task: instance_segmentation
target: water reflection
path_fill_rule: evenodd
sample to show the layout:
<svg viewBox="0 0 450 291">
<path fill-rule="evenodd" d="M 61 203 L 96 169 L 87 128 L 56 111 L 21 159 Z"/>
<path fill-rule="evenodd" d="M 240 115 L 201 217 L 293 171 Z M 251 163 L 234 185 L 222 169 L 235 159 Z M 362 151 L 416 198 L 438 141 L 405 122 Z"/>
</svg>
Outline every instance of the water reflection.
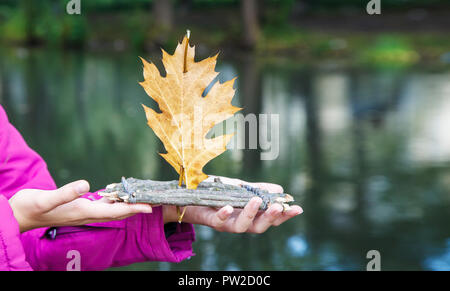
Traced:
<svg viewBox="0 0 450 291">
<path fill-rule="evenodd" d="M 365 270 L 367 250 L 375 249 L 381 252 L 383 269 L 448 269 L 450 265 L 448 240 L 450 233 L 448 225 L 450 200 L 450 138 L 446 131 L 450 114 L 450 70 L 432 71 L 425 69 L 380 71 L 363 68 L 347 68 L 338 66 L 306 67 L 301 64 L 277 65 L 262 62 L 252 55 L 220 62 L 218 70 L 222 81 L 238 75 L 238 93 L 233 103 L 246 109 L 244 113 L 280 113 L 280 153 L 277 160 L 261 161 L 259 152 L 254 150 L 231 150 L 211 162 L 207 167 L 208 173 L 279 183 L 305 207 L 304 215 L 262 235 L 238 235 L 219 233 L 204 227 L 197 227 L 196 257 L 177 265 L 162 263 L 145 263 L 131 266 L 127 269 L 288 270 Z M 148 127 L 140 103 L 155 106 L 137 83 L 142 80 L 140 62 L 135 54 L 88 54 L 16 49 L 3 49 L 0 53 L 0 100 L 28 143 L 47 160 L 49 168 L 59 185 L 80 178 L 88 178 L 94 189 L 118 180 L 122 175 L 166 180 L 176 178 L 175 172 L 156 154 L 163 147 Z M 147 58 L 158 59 L 157 55 Z"/>
<path fill-rule="evenodd" d="M 450 239 L 447 239 L 446 244 L 444 251 L 440 254 L 431 256 L 425 260 L 424 265 L 427 268 L 434 271 L 443 271 L 450 270 Z"/>
</svg>

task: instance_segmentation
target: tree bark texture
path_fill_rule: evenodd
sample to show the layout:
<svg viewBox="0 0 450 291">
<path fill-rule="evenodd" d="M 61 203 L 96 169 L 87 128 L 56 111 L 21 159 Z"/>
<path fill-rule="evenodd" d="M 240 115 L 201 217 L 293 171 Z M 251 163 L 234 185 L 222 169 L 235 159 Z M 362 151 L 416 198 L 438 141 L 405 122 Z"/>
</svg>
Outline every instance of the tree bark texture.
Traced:
<svg viewBox="0 0 450 291">
<path fill-rule="evenodd" d="M 222 207 L 228 205 L 237 208 L 244 208 L 251 198 L 256 197 L 260 197 L 263 201 L 260 207 L 261 210 L 266 210 L 272 203 L 278 203 L 282 205 L 284 210 L 289 210 L 289 203 L 295 201 L 291 195 L 282 193 L 269 193 L 268 191 L 244 185 L 238 186 L 223 184 L 217 177 L 214 182 L 201 182 L 196 190 L 186 188 L 178 185 L 178 181 L 164 181 L 142 180 L 131 178 L 122 178 L 121 183 L 116 183 L 108 185 L 105 190 L 99 193 L 102 196 L 106 197 L 111 200 L 130 203 L 144 203 L 183 206 L 191 205 L 196 206 Z"/>
</svg>

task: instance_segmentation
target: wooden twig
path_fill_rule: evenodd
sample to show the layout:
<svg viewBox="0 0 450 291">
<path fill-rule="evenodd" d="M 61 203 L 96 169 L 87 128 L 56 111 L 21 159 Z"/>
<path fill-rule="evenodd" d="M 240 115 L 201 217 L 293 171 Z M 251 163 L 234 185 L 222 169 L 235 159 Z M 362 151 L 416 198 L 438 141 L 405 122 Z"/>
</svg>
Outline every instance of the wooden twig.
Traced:
<svg viewBox="0 0 450 291">
<path fill-rule="evenodd" d="M 278 194 L 270 193 L 268 191 L 251 187 L 247 185 L 236 186 L 232 185 L 224 184 L 217 178 L 212 182 L 203 182 L 198 185 L 197 189 L 193 190 L 178 185 L 179 181 L 164 181 L 142 180 L 131 178 L 122 178 L 122 182 L 108 185 L 105 190 L 99 193 L 99 194 L 111 200 L 132 203 L 144 203 L 183 206 L 193 205 L 199 206 L 222 207 L 228 205 L 238 208 L 244 208 L 251 198 L 257 196 L 261 198 L 263 202 L 259 209 L 266 210 L 272 203 L 278 203 L 282 205 L 284 210 L 289 210 L 289 203 L 295 201 L 291 195 L 282 193 Z"/>
</svg>

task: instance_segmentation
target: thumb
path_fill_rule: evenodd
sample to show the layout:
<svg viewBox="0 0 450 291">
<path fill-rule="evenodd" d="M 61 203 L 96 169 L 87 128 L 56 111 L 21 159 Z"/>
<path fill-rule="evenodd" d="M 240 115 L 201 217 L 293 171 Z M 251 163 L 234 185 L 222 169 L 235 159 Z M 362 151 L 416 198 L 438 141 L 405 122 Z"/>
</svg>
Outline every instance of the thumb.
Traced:
<svg viewBox="0 0 450 291">
<path fill-rule="evenodd" d="M 47 200 L 48 210 L 52 209 L 58 206 L 69 202 L 74 200 L 80 196 L 88 192 L 90 188 L 89 183 L 83 179 L 78 181 L 72 182 L 63 186 L 56 190 L 50 191 L 47 192 L 44 199 Z"/>
</svg>

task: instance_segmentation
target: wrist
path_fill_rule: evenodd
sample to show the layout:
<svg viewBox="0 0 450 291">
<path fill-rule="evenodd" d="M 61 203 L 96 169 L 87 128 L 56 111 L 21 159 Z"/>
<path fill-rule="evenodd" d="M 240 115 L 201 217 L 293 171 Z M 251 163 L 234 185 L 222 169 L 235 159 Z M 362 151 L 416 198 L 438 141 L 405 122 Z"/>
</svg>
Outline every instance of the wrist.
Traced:
<svg viewBox="0 0 450 291">
<path fill-rule="evenodd" d="M 31 229 L 31 228 L 24 218 L 20 213 L 17 206 L 14 201 L 14 197 L 13 197 L 8 200 L 8 201 L 13 213 L 14 217 L 16 220 L 19 226 L 20 233 L 22 233 Z"/>
<path fill-rule="evenodd" d="M 164 224 L 172 222 L 178 222 L 179 216 L 179 214 L 177 210 L 177 207 L 172 205 L 163 205 L 163 218 Z M 183 206 L 185 207 L 180 207 L 181 214 L 185 209 L 186 209 L 185 213 L 181 222 L 192 223 L 191 215 L 190 211 L 192 207 L 188 206 Z"/>
<path fill-rule="evenodd" d="M 177 221 L 177 215 L 176 206 L 168 205 L 163 205 L 162 208 L 163 218 L 163 222 L 164 224 Z"/>
</svg>

